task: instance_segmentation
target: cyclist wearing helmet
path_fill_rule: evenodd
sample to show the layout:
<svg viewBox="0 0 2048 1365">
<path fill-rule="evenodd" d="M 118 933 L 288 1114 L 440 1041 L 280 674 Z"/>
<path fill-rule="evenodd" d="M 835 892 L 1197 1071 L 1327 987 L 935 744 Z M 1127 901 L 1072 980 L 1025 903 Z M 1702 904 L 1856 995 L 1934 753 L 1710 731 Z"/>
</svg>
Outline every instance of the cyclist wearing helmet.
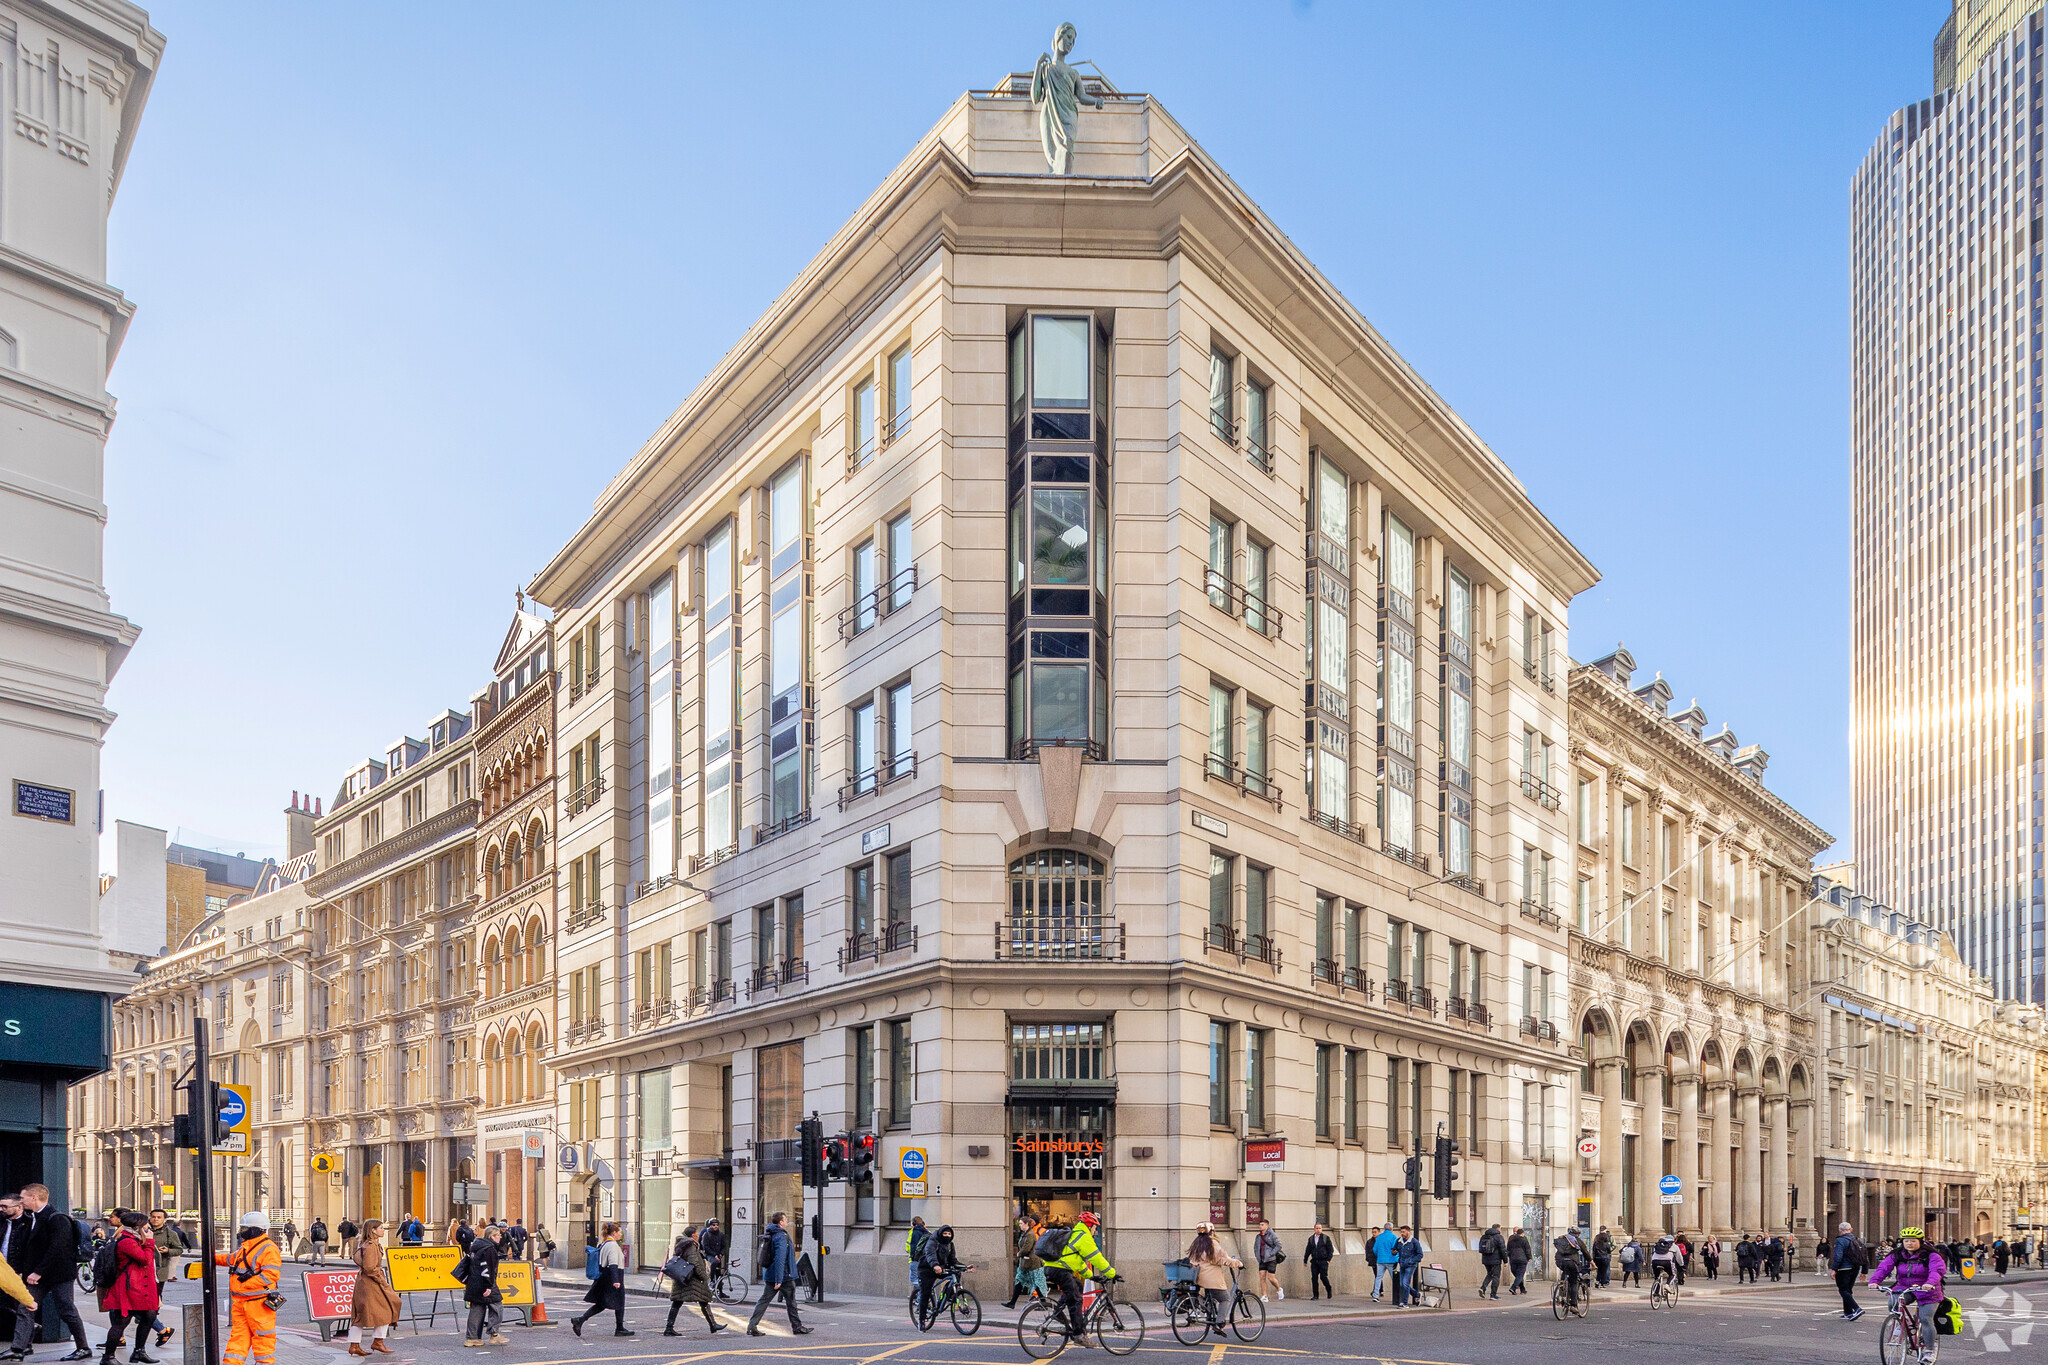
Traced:
<svg viewBox="0 0 2048 1365">
<path fill-rule="evenodd" d="M 1668 1278 L 1674 1279 L 1678 1260 L 1675 1237 L 1664 1233 L 1656 1242 L 1650 1256 L 1654 1286 L 1657 1281 Z"/>
<path fill-rule="evenodd" d="M 1926 1309 L 1940 1302 L 1946 1265 L 1941 1254 L 1926 1241 L 1921 1227 L 1909 1227 L 1901 1230 L 1895 1249 L 1885 1256 L 1870 1273 L 1869 1280 L 1874 1289 L 1887 1274 L 1893 1275 L 1892 1291 L 1897 1294 L 1909 1294 L 1917 1301 L 1924 1338 L 1930 1343 L 1922 1347 L 1920 1359 L 1926 1365 L 1934 1359 L 1935 1351 L 1931 1341 L 1935 1326 Z"/>
<path fill-rule="evenodd" d="M 1059 1291 L 1070 1339 L 1085 1347 L 1091 1345 L 1081 1337 L 1083 1315 L 1081 1278 L 1090 1274 L 1104 1281 L 1116 1279 L 1116 1271 L 1102 1255 L 1095 1237 L 1101 1221 L 1093 1212 L 1084 1212 L 1076 1218 L 1058 1255 L 1048 1260 L 1045 1266 L 1048 1282 Z"/>
</svg>

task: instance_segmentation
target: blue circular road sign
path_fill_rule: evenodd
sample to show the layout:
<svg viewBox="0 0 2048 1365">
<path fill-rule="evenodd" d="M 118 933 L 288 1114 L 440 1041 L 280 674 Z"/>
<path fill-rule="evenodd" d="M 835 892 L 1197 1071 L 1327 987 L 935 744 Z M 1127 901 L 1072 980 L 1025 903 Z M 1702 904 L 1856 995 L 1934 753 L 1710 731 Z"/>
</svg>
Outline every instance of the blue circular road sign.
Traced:
<svg viewBox="0 0 2048 1365">
<path fill-rule="evenodd" d="M 902 1151 L 901 1165 L 904 1178 L 919 1179 L 924 1176 L 927 1162 L 926 1153 L 920 1148 L 907 1148 Z"/>
<path fill-rule="evenodd" d="M 1678 1194 L 1682 1192 L 1682 1180 L 1678 1175 L 1668 1174 L 1661 1177 L 1659 1181 L 1659 1189 L 1662 1194 Z"/>
</svg>

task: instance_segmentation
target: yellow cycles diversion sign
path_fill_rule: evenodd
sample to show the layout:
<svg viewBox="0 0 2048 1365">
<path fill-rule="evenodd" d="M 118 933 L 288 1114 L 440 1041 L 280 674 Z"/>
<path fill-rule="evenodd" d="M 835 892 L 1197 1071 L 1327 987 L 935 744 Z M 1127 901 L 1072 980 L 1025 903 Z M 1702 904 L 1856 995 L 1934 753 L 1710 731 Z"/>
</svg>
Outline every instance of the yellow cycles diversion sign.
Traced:
<svg viewBox="0 0 2048 1365">
<path fill-rule="evenodd" d="M 395 1247 L 386 1249 L 392 1287 L 398 1293 L 461 1292 L 465 1287 L 453 1278 L 452 1271 L 462 1257 L 461 1247 Z M 530 1307 L 534 1302 L 534 1279 L 532 1263 L 507 1259 L 499 1263 L 498 1280 L 505 1306 Z"/>
</svg>

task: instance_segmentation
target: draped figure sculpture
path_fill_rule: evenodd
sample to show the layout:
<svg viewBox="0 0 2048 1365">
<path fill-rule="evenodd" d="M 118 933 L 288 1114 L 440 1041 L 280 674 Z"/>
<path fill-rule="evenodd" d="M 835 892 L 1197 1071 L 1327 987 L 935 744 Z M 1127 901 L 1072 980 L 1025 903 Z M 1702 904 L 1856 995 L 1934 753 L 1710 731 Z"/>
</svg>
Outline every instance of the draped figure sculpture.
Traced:
<svg viewBox="0 0 2048 1365">
<path fill-rule="evenodd" d="M 1103 107 L 1103 98 L 1084 90 L 1081 77 L 1065 60 L 1077 41 L 1077 31 L 1072 23 L 1060 23 L 1054 35 L 1051 52 L 1041 54 L 1033 75 L 1030 94 L 1038 113 L 1042 147 L 1050 170 L 1056 174 L 1071 174 L 1077 130 L 1079 106 L 1084 103 L 1097 108 Z"/>
</svg>

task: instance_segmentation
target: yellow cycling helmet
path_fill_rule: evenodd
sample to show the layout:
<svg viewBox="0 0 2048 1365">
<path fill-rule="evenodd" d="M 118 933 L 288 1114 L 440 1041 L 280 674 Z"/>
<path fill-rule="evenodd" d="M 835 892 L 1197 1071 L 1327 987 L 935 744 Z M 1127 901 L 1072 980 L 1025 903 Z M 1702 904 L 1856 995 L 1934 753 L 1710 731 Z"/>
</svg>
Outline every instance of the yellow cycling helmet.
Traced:
<svg viewBox="0 0 2048 1365">
<path fill-rule="evenodd" d="M 1924 1231 L 1918 1227 L 1908 1227 L 1900 1230 L 1898 1235 L 1901 1240 L 1909 1238 L 1924 1240 Z"/>
</svg>

